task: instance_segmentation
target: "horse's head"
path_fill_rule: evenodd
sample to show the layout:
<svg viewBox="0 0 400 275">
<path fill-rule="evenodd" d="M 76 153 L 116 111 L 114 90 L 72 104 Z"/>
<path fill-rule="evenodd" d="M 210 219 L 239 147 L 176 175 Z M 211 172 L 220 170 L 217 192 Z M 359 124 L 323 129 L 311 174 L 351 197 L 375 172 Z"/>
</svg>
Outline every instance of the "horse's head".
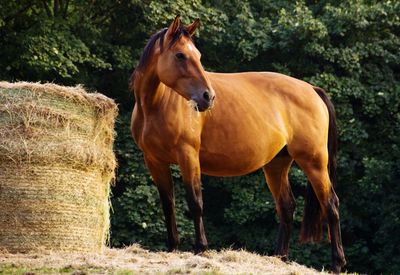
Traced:
<svg viewBox="0 0 400 275">
<path fill-rule="evenodd" d="M 211 108 L 215 97 L 215 93 L 207 77 L 203 67 L 200 61 L 201 54 L 193 43 L 192 36 L 199 24 L 198 18 L 191 25 L 182 26 L 178 15 L 167 30 L 161 45 L 162 49 L 159 56 L 157 66 L 157 73 L 161 82 L 173 89 L 186 99 L 195 102 L 199 111 L 204 111 Z"/>
</svg>

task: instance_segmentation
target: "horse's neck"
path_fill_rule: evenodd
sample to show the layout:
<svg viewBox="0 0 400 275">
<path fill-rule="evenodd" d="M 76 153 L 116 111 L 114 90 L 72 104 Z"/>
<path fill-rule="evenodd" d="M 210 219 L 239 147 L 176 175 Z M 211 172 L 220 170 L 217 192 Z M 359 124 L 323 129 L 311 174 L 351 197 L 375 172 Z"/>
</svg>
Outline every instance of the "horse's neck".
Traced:
<svg viewBox="0 0 400 275">
<path fill-rule="evenodd" d="M 137 85 L 135 82 L 135 96 L 136 102 L 138 106 L 143 112 L 145 114 L 158 107 L 162 98 L 163 93 L 165 89 L 165 84 L 161 83 L 157 75 L 153 73 L 152 74 L 148 73 L 143 73 L 139 72 L 138 81 Z"/>
<path fill-rule="evenodd" d="M 135 85 L 135 96 L 139 120 L 145 120 L 150 117 L 157 116 L 162 116 L 165 118 L 173 119 L 177 123 L 188 123 L 191 133 L 195 133 L 195 128 L 196 128 L 202 125 L 201 120 L 202 115 L 194 110 L 187 102 L 184 98 L 173 91 L 160 81 L 156 74 L 147 74 L 149 73 L 139 75 L 138 81 Z"/>
</svg>

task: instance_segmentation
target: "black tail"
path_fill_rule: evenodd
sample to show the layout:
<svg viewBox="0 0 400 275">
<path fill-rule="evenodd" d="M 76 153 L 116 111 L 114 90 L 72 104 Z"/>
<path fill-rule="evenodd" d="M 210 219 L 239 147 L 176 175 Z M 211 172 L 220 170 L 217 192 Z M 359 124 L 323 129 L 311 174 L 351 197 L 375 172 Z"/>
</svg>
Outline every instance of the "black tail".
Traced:
<svg viewBox="0 0 400 275">
<path fill-rule="evenodd" d="M 322 239 L 322 215 L 319 202 L 310 183 L 308 183 L 306 196 L 305 199 L 305 207 L 304 214 L 300 236 L 300 243 L 317 242 Z M 337 179 L 336 169 L 337 145 L 337 135 L 336 116 L 334 106 L 324 90 L 318 87 L 314 87 L 314 89 L 323 101 L 327 107 L 329 114 L 328 146 L 328 152 L 329 156 L 328 165 L 329 176 L 333 189 L 336 185 Z"/>
<path fill-rule="evenodd" d="M 328 109 L 329 115 L 329 121 L 328 144 L 328 148 L 329 158 L 328 167 L 330 179 L 333 187 L 336 188 L 337 179 L 337 175 L 336 171 L 337 165 L 336 161 L 337 159 L 338 144 L 337 135 L 337 131 L 336 118 L 335 109 L 331 101 L 324 90 L 318 87 L 314 87 L 314 89 L 325 103 Z"/>
</svg>

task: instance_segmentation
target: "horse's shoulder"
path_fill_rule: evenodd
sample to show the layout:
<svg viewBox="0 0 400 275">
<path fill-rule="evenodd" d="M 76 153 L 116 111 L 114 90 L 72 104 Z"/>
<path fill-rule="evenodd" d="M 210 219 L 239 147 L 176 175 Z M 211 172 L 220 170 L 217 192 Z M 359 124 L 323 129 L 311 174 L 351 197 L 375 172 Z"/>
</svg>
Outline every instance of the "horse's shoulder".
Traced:
<svg viewBox="0 0 400 275">
<path fill-rule="evenodd" d="M 143 119 L 143 115 L 142 111 L 138 108 L 138 104 L 136 103 L 133 110 L 131 118 L 131 133 L 133 138 L 138 145 L 139 143 L 141 134 L 143 130 L 143 123 L 144 123 Z"/>
</svg>

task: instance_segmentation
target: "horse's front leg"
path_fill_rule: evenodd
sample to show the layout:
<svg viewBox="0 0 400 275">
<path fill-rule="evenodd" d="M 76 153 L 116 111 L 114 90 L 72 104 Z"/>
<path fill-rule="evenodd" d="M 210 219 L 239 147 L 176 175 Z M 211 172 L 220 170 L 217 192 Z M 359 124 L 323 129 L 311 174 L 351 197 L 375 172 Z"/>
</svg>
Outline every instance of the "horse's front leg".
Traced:
<svg viewBox="0 0 400 275">
<path fill-rule="evenodd" d="M 197 254 L 202 252 L 207 249 L 208 244 L 205 233 L 203 222 L 203 203 L 201 185 L 201 174 L 199 158 L 198 152 L 195 150 L 190 148 L 186 149 L 179 159 L 179 164 L 181 171 L 183 181 L 186 192 L 186 197 L 189 209 L 191 212 L 194 221 L 195 235 L 195 253 Z"/>
<path fill-rule="evenodd" d="M 179 243 L 179 239 L 176 222 L 175 211 L 175 202 L 173 182 L 170 169 L 169 164 L 159 163 L 153 162 L 145 158 L 146 163 L 154 182 L 158 189 L 160 197 L 165 218 L 165 222 L 167 229 L 168 236 L 168 240 L 167 244 L 169 252 L 176 250 Z"/>
</svg>

